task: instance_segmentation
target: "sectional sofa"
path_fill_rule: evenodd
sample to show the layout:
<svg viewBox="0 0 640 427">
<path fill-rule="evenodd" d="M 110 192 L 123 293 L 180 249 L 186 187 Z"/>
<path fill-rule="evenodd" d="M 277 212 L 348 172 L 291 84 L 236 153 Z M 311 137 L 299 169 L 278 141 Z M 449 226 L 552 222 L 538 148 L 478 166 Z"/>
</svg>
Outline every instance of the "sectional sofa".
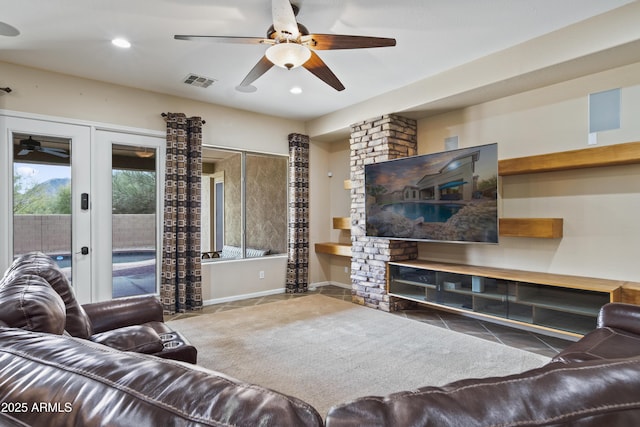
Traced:
<svg viewBox="0 0 640 427">
<path fill-rule="evenodd" d="M 92 317 L 109 310 L 106 303 L 98 309 L 70 304 L 73 288 L 52 285 L 46 278 L 58 277 L 55 265 L 47 263 L 42 254 L 31 254 L 16 261 L 0 281 L 0 425 L 5 426 L 273 426 L 326 426 L 330 427 L 363 426 L 631 426 L 640 425 L 640 306 L 616 303 L 605 305 L 600 312 L 597 328 L 553 358 L 546 366 L 514 375 L 492 378 L 462 380 L 442 387 L 426 387 L 384 396 L 368 396 L 334 406 L 324 418 L 310 405 L 299 398 L 229 377 L 222 373 L 197 367 L 193 352 L 163 354 L 157 344 L 167 330 L 159 318 L 143 323 L 142 333 L 135 326 L 130 340 L 100 340 L 102 332 L 88 331 Z M 116 329 L 141 325 L 129 325 L 126 320 L 136 304 L 153 307 L 153 301 L 146 299 L 124 299 L 110 303 L 125 307 L 98 327 L 111 323 Z M 83 310 L 90 322 L 89 326 L 67 321 Z M 183 336 L 181 347 L 192 347 Z"/>
</svg>

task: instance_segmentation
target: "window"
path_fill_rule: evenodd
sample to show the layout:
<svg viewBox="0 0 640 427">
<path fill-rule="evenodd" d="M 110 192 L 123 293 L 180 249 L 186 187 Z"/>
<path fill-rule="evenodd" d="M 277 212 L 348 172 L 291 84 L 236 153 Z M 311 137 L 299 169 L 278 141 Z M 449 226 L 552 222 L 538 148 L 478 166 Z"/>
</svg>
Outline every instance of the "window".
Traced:
<svg viewBox="0 0 640 427">
<path fill-rule="evenodd" d="M 287 212 L 288 156 L 244 152 L 222 149 L 203 147 L 202 235 L 202 250 L 204 258 L 223 259 L 238 259 L 287 253 Z"/>
</svg>

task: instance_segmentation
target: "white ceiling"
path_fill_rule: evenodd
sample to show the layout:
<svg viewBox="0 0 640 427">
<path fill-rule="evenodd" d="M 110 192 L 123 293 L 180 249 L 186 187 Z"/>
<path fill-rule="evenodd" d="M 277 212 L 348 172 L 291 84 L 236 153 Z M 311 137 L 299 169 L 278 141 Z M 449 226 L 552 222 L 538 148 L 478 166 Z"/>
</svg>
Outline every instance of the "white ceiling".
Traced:
<svg viewBox="0 0 640 427">
<path fill-rule="evenodd" d="M 260 45 L 227 44 L 173 40 L 173 34 L 189 34 L 264 37 L 271 22 L 271 1 L 265 0 L 0 0 L 0 23 L 10 24 L 21 32 L 15 37 L 0 36 L 0 61 L 4 61 L 246 110 L 295 119 L 309 120 L 407 85 L 451 68 L 632 2 L 625 0 L 293 0 L 300 8 L 298 19 L 310 32 L 390 37 L 397 39 L 397 47 L 317 52 L 347 88 L 341 92 L 336 91 L 302 68 L 287 70 L 274 67 L 253 83 L 258 89 L 255 93 L 240 93 L 234 89 L 262 56 L 267 47 Z M 215 83 L 206 89 L 189 86 L 182 82 L 190 72 L 215 79 Z M 132 48 L 124 50 L 114 47 L 109 41 L 117 36 L 131 40 Z M 295 96 L 288 91 L 293 86 L 302 87 L 303 93 Z M 11 82 L 3 81 L 0 76 L 1 85 L 11 86 Z"/>
</svg>

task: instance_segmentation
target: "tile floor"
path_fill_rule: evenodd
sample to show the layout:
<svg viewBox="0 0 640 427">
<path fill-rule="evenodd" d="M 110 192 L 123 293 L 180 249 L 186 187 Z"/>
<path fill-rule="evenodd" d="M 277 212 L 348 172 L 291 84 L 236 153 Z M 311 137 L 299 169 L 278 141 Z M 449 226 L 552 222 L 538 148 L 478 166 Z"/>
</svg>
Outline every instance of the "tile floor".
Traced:
<svg viewBox="0 0 640 427">
<path fill-rule="evenodd" d="M 505 326 L 430 308 L 426 306 L 419 306 L 419 308 L 395 312 L 391 315 L 402 316 L 409 319 L 448 329 L 535 353 L 551 357 L 569 345 L 572 341 Z M 310 294 L 320 294 L 349 301 L 351 301 L 351 290 L 330 285 L 318 287 L 306 294 L 280 294 L 206 306 L 201 312 L 195 313 L 178 314 L 167 319 L 168 320 L 208 313 L 212 313 L 231 310 L 241 307 L 256 305 L 295 298 L 302 298 Z"/>
</svg>

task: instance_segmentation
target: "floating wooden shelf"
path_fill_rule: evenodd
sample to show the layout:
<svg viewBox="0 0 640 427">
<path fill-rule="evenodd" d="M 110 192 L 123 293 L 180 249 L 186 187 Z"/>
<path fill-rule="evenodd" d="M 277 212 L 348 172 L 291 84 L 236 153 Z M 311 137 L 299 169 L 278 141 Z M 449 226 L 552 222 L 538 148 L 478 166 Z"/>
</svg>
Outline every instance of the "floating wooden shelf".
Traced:
<svg viewBox="0 0 640 427">
<path fill-rule="evenodd" d="M 545 238 L 555 239 L 563 237 L 563 218 L 499 218 L 499 235 L 505 237 L 522 237 Z"/>
<path fill-rule="evenodd" d="M 346 243 L 324 242 L 324 243 L 315 243 L 315 253 L 324 253 L 338 256 L 351 257 L 351 243 Z M 346 230 L 350 231 L 351 227 L 351 221 L 349 217 L 333 217 L 333 229 Z"/>
<path fill-rule="evenodd" d="M 351 228 L 351 222 L 350 217 L 334 217 L 333 220 L 333 229 L 344 230 L 350 230 Z"/>
<path fill-rule="evenodd" d="M 315 243 L 315 253 L 323 253 L 338 256 L 351 257 L 351 244 L 347 244 L 328 242 L 323 243 Z"/>
<path fill-rule="evenodd" d="M 613 166 L 640 163 L 640 142 L 630 142 L 628 143 L 596 147 L 539 155 L 501 160 L 498 163 L 498 172 L 500 176 L 504 176 L 566 170 L 595 167 Z"/>
</svg>

